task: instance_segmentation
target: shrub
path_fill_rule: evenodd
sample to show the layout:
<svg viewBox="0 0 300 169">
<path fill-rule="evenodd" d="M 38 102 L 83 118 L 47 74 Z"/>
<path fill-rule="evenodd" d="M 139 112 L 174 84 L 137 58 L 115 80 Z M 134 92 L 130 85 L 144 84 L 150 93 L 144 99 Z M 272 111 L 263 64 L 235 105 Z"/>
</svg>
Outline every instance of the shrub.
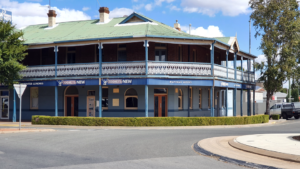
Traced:
<svg viewBox="0 0 300 169">
<path fill-rule="evenodd" d="M 198 126 L 221 125 L 241 125 L 248 124 L 269 123 L 269 115 L 263 115 L 244 117 L 145 117 L 123 118 L 111 118 L 103 117 L 105 118 L 93 117 L 62 117 L 44 116 L 36 115 L 32 117 L 32 124 L 43 125 L 64 125 L 87 126 Z"/>
<path fill-rule="evenodd" d="M 275 120 L 279 120 L 280 119 L 280 115 L 278 114 L 275 114 L 271 115 L 272 119 Z"/>
</svg>

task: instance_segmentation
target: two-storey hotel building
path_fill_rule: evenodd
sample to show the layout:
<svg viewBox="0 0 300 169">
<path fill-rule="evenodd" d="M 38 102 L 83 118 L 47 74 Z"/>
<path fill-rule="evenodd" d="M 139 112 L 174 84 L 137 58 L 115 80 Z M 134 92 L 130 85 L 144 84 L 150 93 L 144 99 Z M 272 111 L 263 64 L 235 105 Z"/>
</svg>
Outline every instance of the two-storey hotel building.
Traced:
<svg viewBox="0 0 300 169">
<path fill-rule="evenodd" d="M 176 21 L 174 28 L 137 13 L 118 18 L 109 19 L 109 9 L 103 6 L 99 10 L 100 19 L 57 23 L 55 10 L 49 10 L 48 17 L 48 24 L 35 25 L 29 26 L 22 30 L 24 34 L 24 42 L 28 47 L 28 54 L 22 63 L 28 67 L 21 72 L 24 78 L 18 82 L 27 85 L 22 101 L 22 120 L 30 120 L 32 115 L 67 116 L 102 117 L 170 117 L 179 116 L 183 117 L 216 116 L 245 116 L 255 115 L 254 94 L 250 97 L 250 91 L 255 89 L 255 82 L 253 62 L 256 57 L 246 52 L 241 51 L 236 37 L 208 38 L 189 34 L 180 30 L 180 25 Z M 0 119 L 6 119 L 12 121 L 18 120 L 19 100 L 14 90 L 1 85 L 0 90 Z M 243 98 L 247 98 L 244 106 Z"/>
</svg>

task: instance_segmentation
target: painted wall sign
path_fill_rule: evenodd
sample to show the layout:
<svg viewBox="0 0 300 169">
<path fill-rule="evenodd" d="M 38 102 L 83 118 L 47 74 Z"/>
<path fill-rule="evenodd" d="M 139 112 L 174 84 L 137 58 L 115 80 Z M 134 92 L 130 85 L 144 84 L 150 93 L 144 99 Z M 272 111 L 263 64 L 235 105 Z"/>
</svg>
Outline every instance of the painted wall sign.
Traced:
<svg viewBox="0 0 300 169">
<path fill-rule="evenodd" d="M 215 86 L 217 87 L 221 87 L 236 88 L 240 88 L 243 86 L 241 84 L 229 82 L 225 82 L 216 80 L 215 82 Z"/>
<path fill-rule="evenodd" d="M 213 85 L 213 81 L 211 80 L 188 80 L 176 79 L 172 80 L 168 79 L 148 79 L 147 82 L 148 85 L 163 85 L 180 86 L 211 86 Z"/>
<path fill-rule="evenodd" d="M 254 89 L 255 87 L 255 86 L 243 84 L 243 86 L 242 84 L 243 89 Z"/>
<path fill-rule="evenodd" d="M 146 85 L 147 79 L 102 79 L 101 81 L 101 85 Z"/>
<path fill-rule="evenodd" d="M 7 22 L 12 22 L 12 12 L 4 10 L 5 9 L 0 9 L 0 20 L 3 20 Z"/>
</svg>

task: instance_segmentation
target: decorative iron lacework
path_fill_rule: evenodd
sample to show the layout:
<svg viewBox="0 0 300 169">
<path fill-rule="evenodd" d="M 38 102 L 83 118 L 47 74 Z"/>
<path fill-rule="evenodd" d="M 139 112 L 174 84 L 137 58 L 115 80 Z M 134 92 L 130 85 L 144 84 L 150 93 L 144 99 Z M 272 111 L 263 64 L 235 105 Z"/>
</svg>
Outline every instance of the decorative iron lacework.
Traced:
<svg viewBox="0 0 300 169">
<path fill-rule="evenodd" d="M 231 79 L 235 79 L 234 74 L 234 69 L 228 69 L 228 78 Z"/>
<path fill-rule="evenodd" d="M 238 70 L 237 71 L 237 80 L 240 80 L 241 82 L 242 78 L 242 72 Z"/>
<path fill-rule="evenodd" d="M 148 65 L 148 73 L 151 74 L 159 74 L 178 75 L 211 75 L 211 65 L 209 64 L 191 64 L 173 63 L 163 63 L 153 62 L 149 62 Z"/>
<path fill-rule="evenodd" d="M 97 64 L 78 64 L 74 65 L 61 65 L 57 66 L 57 76 L 86 76 L 99 75 L 99 65 Z M 35 77 L 54 77 L 55 75 L 55 66 L 47 66 L 43 67 L 29 67 L 26 69 L 20 72 L 21 75 L 26 78 Z"/>
<path fill-rule="evenodd" d="M 141 62 L 123 63 L 119 63 L 115 62 L 117 63 L 103 63 L 102 66 L 102 74 L 105 75 L 110 75 L 127 74 L 145 74 L 145 62 Z"/>
</svg>

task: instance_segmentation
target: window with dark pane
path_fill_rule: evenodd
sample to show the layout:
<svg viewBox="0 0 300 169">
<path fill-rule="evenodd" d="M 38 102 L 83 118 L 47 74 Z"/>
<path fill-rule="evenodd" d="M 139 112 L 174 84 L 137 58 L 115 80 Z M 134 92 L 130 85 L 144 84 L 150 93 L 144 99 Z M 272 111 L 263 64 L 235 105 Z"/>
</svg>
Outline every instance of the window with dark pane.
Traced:
<svg viewBox="0 0 300 169">
<path fill-rule="evenodd" d="M 102 88 L 102 107 L 107 108 L 108 106 L 108 88 Z"/>
</svg>

